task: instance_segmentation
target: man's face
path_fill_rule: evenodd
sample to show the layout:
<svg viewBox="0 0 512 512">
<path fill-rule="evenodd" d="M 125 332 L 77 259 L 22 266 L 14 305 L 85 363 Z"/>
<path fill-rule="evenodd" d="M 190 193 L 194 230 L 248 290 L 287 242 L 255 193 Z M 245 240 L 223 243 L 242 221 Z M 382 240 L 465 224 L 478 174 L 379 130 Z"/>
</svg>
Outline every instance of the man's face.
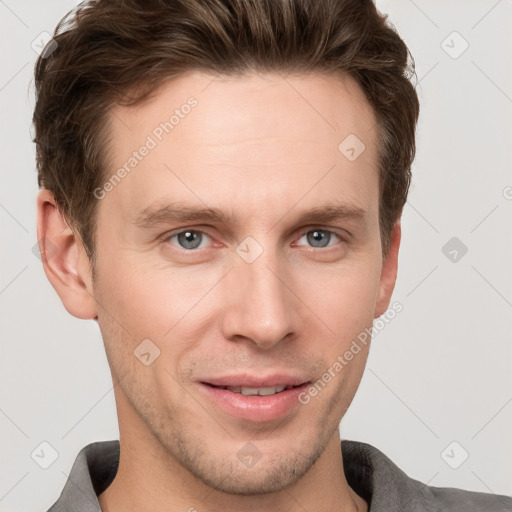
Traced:
<svg viewBox="0 0 512 512">
<path fill-rule="evenodd" d="M 94 286 L 98 318 L 114 378 L 121 437 L 151 443 L 209 485 L 231 493 L 259 493 L 280 489 L 302 477 L 333 439 L 338 439 L 338 426 L 359 385 L 367 356 L 367 345 L 306 404 L 299 402 L 297 389 L 270 396 L 252 396 L 211 386 L 265 387 L 304 383 L 299 392 L 318 380 L 389 305 L 390 290 L 383 292 L 381 273 L 383 267 L 378 217 L 378 181 L 375 119 L 361 89 L 352 79 L 339 77 L 259 75 L 215 78 L 199 72 L 187 74 L 166 84 L 150 102 L 134 109 L 117 107 L 111 114 L 112 133 L 108 178 L 146 143 L 150 149 L 98 203 L 96 280 Z M 166 206 L 182 213 L 187 209 L 216 209 L 227 217 L 182 219 L 149 213 Z M 363 213 L 330 219 L 303 216 L 306 212 L 331 206 Z M 365 144 L 365 150 L 356 158 L 338 145 L 352 133 Z M 177 110 L 179 120 L 167 134 L 160 126 Z M 198 102 L 191 108 L 181 108 L 191 96 Z"/>
</svg>

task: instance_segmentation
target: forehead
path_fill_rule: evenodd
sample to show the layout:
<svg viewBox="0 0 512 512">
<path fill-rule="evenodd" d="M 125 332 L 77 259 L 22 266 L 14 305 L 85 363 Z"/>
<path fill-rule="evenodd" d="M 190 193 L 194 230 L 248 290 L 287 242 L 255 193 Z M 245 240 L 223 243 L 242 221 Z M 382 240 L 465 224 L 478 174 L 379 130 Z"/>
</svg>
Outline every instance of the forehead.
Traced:
<svg viewBox="0 0 512 512">
<path fill-rule="evenodd" d="M 120 211 L 132 212 L 146 208 L 152 203 L 166 203 L 169 199 L 219 207 L 230 206 L 253 215 L 255 210 L 273 210 L 279 202 L 285 208 L 301 201 L 303 206 L 315 205 L 315 197 L 332 200 L 342 197 L 365 210 L 376 209 L 376 194 L 378 183 L 375 116 L 362 90 L 354 79 L 345 75 L 253 73 L 242 76 L 219 76 L 193 71 L 163 84 L 149 102 L 136 107 L 115 107 L 110 113 L 111 135 L 108 178 L 123 166 L 128 171 L 108 195 L 108 201 Z M 143 157 L 133 155 L 146 146 Z"/>
<path fill-rule="evenodd" d="M 234 134 L 239 138 L 257 138 L 263 135 L 267 137 L 285 128 L 288 135 L 304 135 L 308 138 L 314 138 L 316 131 L 321 137 L 327 130 L 341 135 L 350 128 L 366 138 L 366 132 L 375 125 L 374 113 L 361 88 L 354 78 L 344 73 L 296 73 L 292 74 L 250 72 L 244 75 L 214 75 L 197 71 L 191 71 L 163 83 L 154 93 L 149 100 L 136 107 L 115 106 L 111 111 L 110 116 L 114 132 L 122 134 L 133 129 L 147 131 L 154 128 L 154 121 L 167 122 L 175 111 L 185 108 L 188 100 L 194 98 L 198 105 L 187 124 L 201 129 L 201 135 L 209 135 L 209 142 L 230 142 Z M 231 131 L 218 132 L 215 127 L 234 127 Z M 180 122 L 176 119 L 171 122 L 177 128 Z M 285 114 L 276 125 L 276 118 L 281 114 Z M 245 121 L 259 121 L 256 125 Z M 299 125 L 298 120 L 309 121 Z"/>
</svg>

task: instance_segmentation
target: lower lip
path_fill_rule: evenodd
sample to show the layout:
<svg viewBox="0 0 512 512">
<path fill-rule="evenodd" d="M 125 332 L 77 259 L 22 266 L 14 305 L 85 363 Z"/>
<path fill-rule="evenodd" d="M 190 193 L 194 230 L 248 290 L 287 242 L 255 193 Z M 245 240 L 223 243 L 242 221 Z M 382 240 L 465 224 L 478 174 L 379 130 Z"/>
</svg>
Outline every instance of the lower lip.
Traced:
<svg viewBox="0 0 512 512">
<path fill-rule="evenodd" d="M 200 387 L 207 396 L 216 403 L 219 407 L 232 416 L 245 420 L 255 422 L 265 422 L 278 419 L 290 412 L 295 407 L 299 404 L 298 395 L 307 389 L 309 383 L 304 384 L 275 394 L 266 396 L 254 395 L 245 395 L 227 390 L 228 389 L 217 388 L 200 382 Z"/>
</svg>

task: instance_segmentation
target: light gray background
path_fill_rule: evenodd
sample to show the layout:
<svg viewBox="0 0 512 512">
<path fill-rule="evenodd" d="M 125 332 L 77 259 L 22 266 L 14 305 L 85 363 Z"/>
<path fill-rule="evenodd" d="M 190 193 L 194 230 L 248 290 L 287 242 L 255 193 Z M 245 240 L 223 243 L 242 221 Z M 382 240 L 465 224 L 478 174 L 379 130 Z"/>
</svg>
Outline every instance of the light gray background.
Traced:
<svg viewBox="0 0 512 512">
<path fill-rule="evenodd" d="M 363 381 L 341 426 L 342 437 L 368 442 L 379 448 L 410 476 L 431 485 L 505 494 L 512 494 L 512 381 L 511 376 L 512 262 L 512 101 L 511 0 L 450 1 L 388 0 L 377 4 L 389 17 L 411 49 L 416 61 L 421 109 L 413 183 L 403 217 L 399 275 L 393 300 L 402 302 L 404 310 L 375 337 Z M 2 237 L 0 291 L 2 337 L 0 423 L 1 431 L 0 510 L 27 512 L 45 510 L 57 499 L 79 449 L 91 442 L 119 437 L 111 380 L 98 327 L 94 322 L 75 319 L 65 311 L 32 250 L 36 240 L 36 176 L 30 124 L 33 106 L 32 73 L 36 55 L 30 44 L 43 30 L 52 33 L 57 21 L 76 3 L 70 0 L 36 1 L 0 0 L 1 73 L 0 77 L 1 149 L 0 221 Z M 37 466 L 30 454 L 45 440 L 57 450 L 59 457 L 47 470 Z M 441 250 L 454 235 L 469 248 L 467 254 L 454 263 Z M 470 457 L 457 469 L 449 467 L 461 459 L 464 449 Z M 470 46 L 456 59 L 464 43 L 455 30 Z"/>
</svg>

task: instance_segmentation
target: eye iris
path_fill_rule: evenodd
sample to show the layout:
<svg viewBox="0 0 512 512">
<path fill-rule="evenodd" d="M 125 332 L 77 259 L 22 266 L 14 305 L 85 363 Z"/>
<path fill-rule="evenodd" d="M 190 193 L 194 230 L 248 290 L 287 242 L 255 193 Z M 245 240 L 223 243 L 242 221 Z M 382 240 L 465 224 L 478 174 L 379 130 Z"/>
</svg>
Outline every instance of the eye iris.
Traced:
<svg viewBox="0 0 512 512">
<path fill-rule="evenodd" d="M 195 249 L 200 245 L 202 237 L 200 233 L 193 231 L 185 231 L 178 234 L 177 237 L 180 244 L 186 249 Z"/>
<path fill-rule="evenodd" d="M 315 230 L 308 233 L 307 237 L 310 244 L 316 247 L 323 247 L 327 246 L 330 240 L 330 233 L 323 231 Z M 315 246 L 316 242 L 320 242 L 320 245 L 316 245 Z"/>
</svg>

